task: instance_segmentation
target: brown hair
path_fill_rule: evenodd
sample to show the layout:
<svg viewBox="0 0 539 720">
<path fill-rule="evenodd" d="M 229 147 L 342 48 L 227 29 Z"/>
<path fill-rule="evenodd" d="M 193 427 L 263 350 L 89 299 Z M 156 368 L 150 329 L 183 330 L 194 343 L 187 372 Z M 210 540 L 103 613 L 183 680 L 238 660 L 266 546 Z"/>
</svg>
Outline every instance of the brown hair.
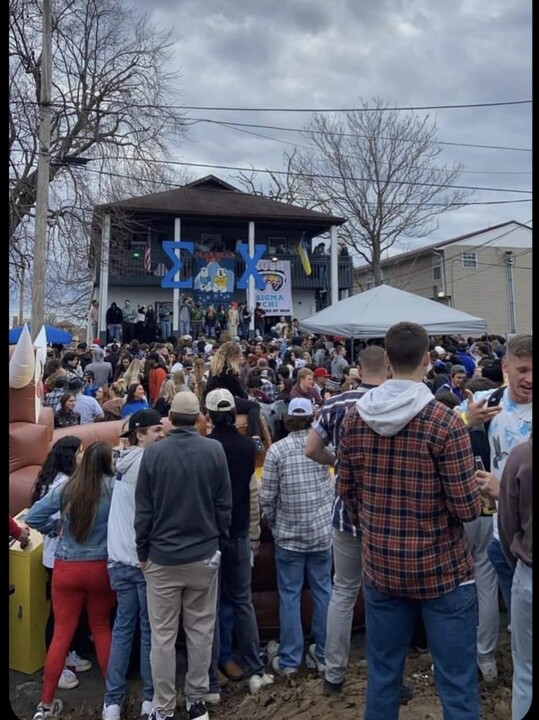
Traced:
<svg viewBox="0 0 539 720">
<path fill-rule="evenodd" d="M 507 341 L 506 354 L 511 355 L 518 358 L 529 357 L 533 355 L 532 348 L 532 334 L 517 334 Z"/>
<path fill-rule="evenodd" d="M 421 363 L 423 356 L 428 352 L 429 346 L 429 339 L 426 330 L 421 326 L 415 323 L 409 322 L 401 322 L 392 326 L 388 331 L 385 337 L 385 347 L 389 361 L 394 369 L 398 371 L 411 371 L 417 369 Z"/>
</svg>

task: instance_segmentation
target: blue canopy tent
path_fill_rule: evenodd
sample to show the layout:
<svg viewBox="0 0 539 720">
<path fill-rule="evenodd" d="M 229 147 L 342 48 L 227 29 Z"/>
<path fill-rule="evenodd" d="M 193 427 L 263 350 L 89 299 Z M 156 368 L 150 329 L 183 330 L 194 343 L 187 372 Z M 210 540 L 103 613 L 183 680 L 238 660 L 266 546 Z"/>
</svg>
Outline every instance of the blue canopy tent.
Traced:
<svg viewBox="0 0 539 720">
<path fill-rule="evenodd" d="M 61 344 L 65 345 L 68 344 L 72 341 L 72 335 L 64 330 L 50 325 L 44 325 L 48 345 L 49 344 Z M 19 338 L 24 326 L 20 326 L 9 329 L 9 344 L 12 345 L 16 344 Z"/>
</svg>

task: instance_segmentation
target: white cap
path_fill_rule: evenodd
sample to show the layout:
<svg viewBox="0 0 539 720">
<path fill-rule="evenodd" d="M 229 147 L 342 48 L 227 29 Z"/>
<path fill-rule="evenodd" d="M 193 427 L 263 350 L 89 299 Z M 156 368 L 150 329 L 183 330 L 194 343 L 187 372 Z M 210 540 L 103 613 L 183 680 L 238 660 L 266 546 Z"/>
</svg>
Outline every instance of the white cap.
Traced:
<svg viewBox="0 0 539 720">
<path fill-rule="evenodd" d="M 305 398 L 293 398 L 290 402 L 288 406 L 287 413 L 290 416 L 300 416 L 307 417 L 313 415 L 313 407 L 311 401 Z"/>
<path fill-rule="evenodd" d="M 438 354 L 440 356 L 445 356 L 447 353 L 445 349 L 443 347 L 439 346 L 435 346 L 434 349 Z"/>
<path fill-rule="evenodd" d="M 205 398 L 205 405 L 208 410 L 215 412 L 222 412 L 234 410 L 236 406 L 234 398 L 230 391 L 224 388 L 217 388 L 217 389 L 210 391 Z"/>
</svg>

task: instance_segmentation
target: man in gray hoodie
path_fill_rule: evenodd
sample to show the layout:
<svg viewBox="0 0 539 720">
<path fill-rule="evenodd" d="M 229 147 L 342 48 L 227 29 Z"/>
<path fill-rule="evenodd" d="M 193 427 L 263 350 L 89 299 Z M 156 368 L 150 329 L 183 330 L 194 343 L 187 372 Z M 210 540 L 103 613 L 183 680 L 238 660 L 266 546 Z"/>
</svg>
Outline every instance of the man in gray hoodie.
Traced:
<svg viewBox="0 0 539 720">
<path fill-rule="evenodd" d="M 393 378 L 365 393 L 346 416 L 338 450 L 339 474 L 336 488 L 361 535 L 366 619 L 366 644 L 368 680 L 365 720 L 390 720 L 398 717 L 404 665 L 418 612 L 423 617 L 445 720 L 477 720 L 480 715 L 476 659 L 477 637 L 477 603 L 473 562 L 467 546 L 463 523 L 479 517 L 481 509 L 480 490 L 474 471 L 474 461 L 468 431 L 457 414 L 435 399 L 422 381 L 429 363 L 429 342 L 426 330 L 415 323 L 403 322 L 390 327 L 385 339 L 386 356 Z"/>
</svg>

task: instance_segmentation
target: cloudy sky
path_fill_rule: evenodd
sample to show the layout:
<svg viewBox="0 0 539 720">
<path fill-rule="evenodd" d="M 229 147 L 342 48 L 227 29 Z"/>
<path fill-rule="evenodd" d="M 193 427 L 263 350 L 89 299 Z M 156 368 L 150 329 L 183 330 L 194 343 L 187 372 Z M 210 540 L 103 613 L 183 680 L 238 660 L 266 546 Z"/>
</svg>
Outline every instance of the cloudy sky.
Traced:
<svg viewBox="0 0 539 720">
<path fill-rule="evenodd" d="M 337 109 L 358 107 L 360 99 L 370 102 L 376 97 L 395 107 L 432 107 L 418 112 L 436 120 L 442 149 L 441 162 L 465 162 L 460 184 L 478 188 L 474 201 L 500 204 L 474 205 L 440 216 L 438 231 L 427 242 L 442 240 L 510 220 L 531 223 L 531 103 L 480 107 L 486 104 L 531 100 L 532 62 L 532 0 L 340 0 L 151 0 L 127 0 L 139 9 L 149 10 L 153 20 L 165 28 L 172 28 L 175 37 L 173 68 L 177 73 L 177 87 L 190 119 L 199 121 L 191 127 L 190 140 L 175 149 L 175 158 L 184 162 L 247 168 L 283 170 L 283 151 L 305 143 L 300 133 L 261 127 L 234 128 L 215 125 L 215 121 L 298 129 L 307 125 L 311 112 L 289 112 L 285 109 Z M 191 168 L 194 178 L 213 173 L 231 182 L 238 171 L 208 167 Z M 436 108 L 436 106 L 476 105 L 472 107 Z M 207 108 L 243 108 L 238 111 Z M 260 112 L 253 109 L 270 108 L 272 112 Z"/>
</svg>

